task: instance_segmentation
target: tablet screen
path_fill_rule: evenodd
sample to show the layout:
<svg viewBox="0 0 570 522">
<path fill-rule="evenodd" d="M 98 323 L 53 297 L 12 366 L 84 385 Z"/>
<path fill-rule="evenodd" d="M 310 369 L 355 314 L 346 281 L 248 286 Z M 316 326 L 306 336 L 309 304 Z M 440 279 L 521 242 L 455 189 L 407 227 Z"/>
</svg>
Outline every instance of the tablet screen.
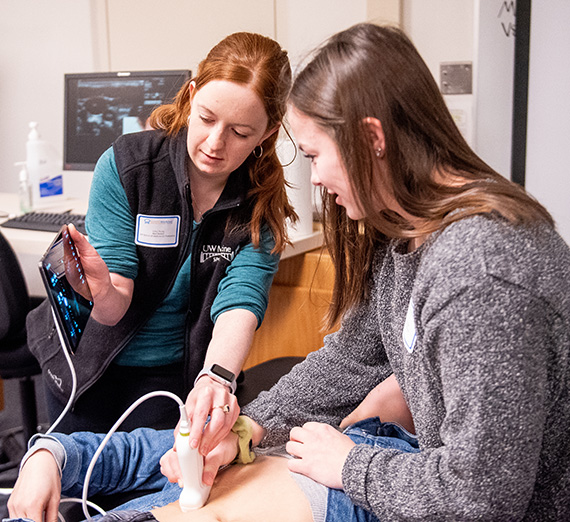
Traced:
<svg viewBox="0 0 570 522">
<path fill-rule="evenodd" d="M 77 251 L 68 230 L 67 225 L 64 225 L 42 258 L 40 265 L 40 271 L 53 309 L 57 318 L 69 351 L 74 353 L 77 347 L 92 310 L 93 305 L 91 292 L 87 283 Z"/>
</svg>

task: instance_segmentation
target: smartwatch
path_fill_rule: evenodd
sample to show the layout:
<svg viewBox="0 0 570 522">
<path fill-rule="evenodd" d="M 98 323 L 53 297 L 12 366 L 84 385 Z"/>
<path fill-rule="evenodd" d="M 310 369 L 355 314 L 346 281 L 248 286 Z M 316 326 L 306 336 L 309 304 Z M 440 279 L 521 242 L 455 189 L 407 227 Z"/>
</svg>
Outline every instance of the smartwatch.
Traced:
<svg viewBox="0 0 570 522">
<path fill-rule="evenodd" d="M 194 382 L 194 386 L 202 376 L 206 375 L 215 381 L 230 388 L 231 392 L 234 394 L 237 386 L 235 375 L 230 371 L 217 364 L 213 364 L 210 368 L 206 368 L 200 371 Z"/>
</svg>

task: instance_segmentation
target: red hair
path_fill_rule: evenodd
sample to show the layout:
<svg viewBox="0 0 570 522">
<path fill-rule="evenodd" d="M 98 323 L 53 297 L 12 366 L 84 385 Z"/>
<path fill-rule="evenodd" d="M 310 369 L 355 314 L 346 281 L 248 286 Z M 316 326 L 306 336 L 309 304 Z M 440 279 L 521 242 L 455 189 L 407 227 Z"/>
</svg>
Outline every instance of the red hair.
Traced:
<svg viewBox="0 0 570 522">
<path fill-rule="evenodd" d="M 286 104 L 291 82 L 291 71 L 287 53 L 272 39 L 255 33 L 239 32 L 230 35 L 213 47 L 204 60 L 199 64 L 197 74 L 193 80 L 198 90 L 212 80 L 224 80 L 248 86 L 258 95 L 264 106 L 268 119 L 267 129 L 272 129 L 281 123 L 286 110 Z M 296 220 L 297 217 L 287 198 L 283 168 L 274 149 L 279 133 L 275 132 L 262 143 L 263 153 L 259 159 L 251 156 L 246 160 L 252 187 L 249 196 L 254 201 L 250 230 L 253 244 L 257 247 L 259 243 L 261 227 L 265 222 L 270 228 L 276 241 L 274 251 L 282 251 L 288 241 L 286 229 L 286 219 Z M 150 123 L 153 128 L 162 129 L 169 135 L 176 134 L 187 125 L 191 107 L 189 80 L 180 90 L 172 103 L 158 108 L 151 114 Z"/>
</svg>

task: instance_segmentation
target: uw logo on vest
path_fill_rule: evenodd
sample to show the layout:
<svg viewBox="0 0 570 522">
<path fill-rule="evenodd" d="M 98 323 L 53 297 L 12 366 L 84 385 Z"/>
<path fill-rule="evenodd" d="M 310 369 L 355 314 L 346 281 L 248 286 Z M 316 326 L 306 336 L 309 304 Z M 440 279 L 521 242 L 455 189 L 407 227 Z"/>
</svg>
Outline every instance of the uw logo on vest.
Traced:
<svg viewBox="0 0 570 522">
<path fill-rule="evenodd" d="M 51 372 L 51 371 L 48 367 L 47 373 L 59 390 L 63 392 L 63 386 L 62 388 L 63 379 L 55 374 Z"/>
<path fill-rule="evenodd" d="M 203 263 L 207 261 L 218 262 L 222 259 L 224 259 L 230 263 L 233 259 L 235 254 L 231 247 L 224 246 L 220 245 L 203 245 L 200 254 L 200 263 Z"/>
</svg>

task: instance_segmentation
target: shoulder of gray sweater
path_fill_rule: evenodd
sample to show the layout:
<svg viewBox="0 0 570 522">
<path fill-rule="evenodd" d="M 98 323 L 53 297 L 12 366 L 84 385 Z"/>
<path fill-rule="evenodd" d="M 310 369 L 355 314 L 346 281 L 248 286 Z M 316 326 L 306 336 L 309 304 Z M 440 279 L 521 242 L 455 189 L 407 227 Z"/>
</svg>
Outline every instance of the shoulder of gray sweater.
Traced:
<svg viewBox="0 0 570 522">
<path fill-rule="evenodd" d="M 476 279 L 485 275 L 492 275 L 536 292 L 538 286 L 550 286 L 560 284 L 570 292 L 570 250 L 568 246 L 555 230 L 546 225 L 526 226 L 514 226 L 499 218 L 479 215 L 464 219 L 450 225 L 427 243 L 420 268 L 430 280 L 439 276 L 445 279 L 462 277 L 467 280 Z"/>
</svg>

